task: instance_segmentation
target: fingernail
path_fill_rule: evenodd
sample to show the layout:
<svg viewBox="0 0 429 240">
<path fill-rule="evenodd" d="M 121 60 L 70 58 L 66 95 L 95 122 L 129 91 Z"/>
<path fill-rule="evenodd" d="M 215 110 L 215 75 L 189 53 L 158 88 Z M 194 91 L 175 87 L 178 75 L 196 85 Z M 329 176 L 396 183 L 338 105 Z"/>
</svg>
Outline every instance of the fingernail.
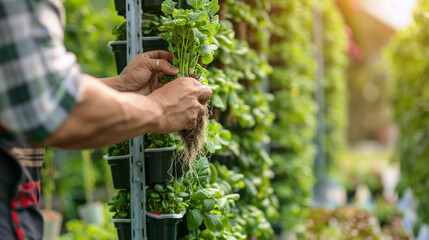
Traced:
<svg viewBox="0 0 429 240">
<path fill-rule="evenodd" d="M 178 70 L 178 68 L 176 66 L 172 65 L 170 65 L 173 70 Z"/>
</svg>

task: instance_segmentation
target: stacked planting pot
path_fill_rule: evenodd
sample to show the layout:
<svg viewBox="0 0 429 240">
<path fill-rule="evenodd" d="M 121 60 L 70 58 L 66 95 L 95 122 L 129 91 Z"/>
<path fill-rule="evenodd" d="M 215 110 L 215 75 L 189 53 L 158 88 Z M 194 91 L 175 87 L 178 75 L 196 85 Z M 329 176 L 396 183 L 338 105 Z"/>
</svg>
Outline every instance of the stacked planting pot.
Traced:
<svg viewBox="0 0 429 240">
<path fill-rule="evenodd" d="M 144 149 L 145 163 L 145 174 L 146 186 L 166 183 L 170 181 L 175 177 L 181 177 L 187 169 L 180 163 L 175 162 L 175 156 L 176 146 L 170 147 Z M 166 214 L 146 213 L 148 239 L 159 240 L 177 240 L 178 225 L 187 211 L 185 210 L 177 214 Z M 125 155 L 121 156 L 104 156 L 110 166 L 113 179 L 113 184 L 115 189 L 130 189 L 130 155 Z M 127 41 L 110 41 L 109 45 L 114 53 L 115 57 L 117 71 L 119 75 L 127 65 Z M 158 50 L 168 50 L 169 44 L 159 36 L 143 36 L 142 40 L 143 52 Z M 132 240 L 132 234 L 131 219 L 112 219 L 118 235 L 119 240 Z M 161 5 L 164 0 L 142 0 L 141 4 L 143 12 L 152 13 L 157 15 L 161 15 Z M 126 0 L 114 0 L 116 10 L 118 11 L 118 15 L 126 16 Z M 177 8 L 191 8 L 186 4 L 186 0 L 178 0 Z"/>
<path fill-rule="evenodd" d="M 178 225 L 182 220 L 186 213 L 186 209 L 178 214 L 161 214 L 147 213 L 147 215 L 148 239 L 176 240 L 178 235 Z"/>
<path fill-rule="evenodd" d="M 158 14 L 162 13 L 161 12 L 161 5 L 164 0 L 142 0 L 141 3 L 142 9 L 144 12 L 148 12 Z M 115 6 L 115 8 L 118 13 L 118 15 L 125 16 L 126 8 L 126 0 L 114 0 Z M 188 8 L 190 7 L 186 4 L 186 0 L 178 0 L 178 5 L 176 5 L 180 8 Z"/>
<path fill-rule="evenodd" d="M 112 41 L 107 45 L 109 45 L 114 53 L 115 57 L 116 65 L 118 74 L 122 72 L 122 70 L 126 67 L 127 63 L 127 41 Z M 158 50 L 168 50 L 168 46 L 169 46 L 168 42 L 162 39 L 162 37 L 158 36 L 149 36 L 147 37 L 142 37 L 143 48 L 145 52 L 149 51 Z"/>
<path fill-rule="evenodd" d="M 162 184 L 171 181 L 175 177 L 181 177 L 186 169 L 183 169 L 182 164 L 174 163 L 176 146 L 171 147 L 145 149 L 144 153 L 145 157 L 145 164 L 146 172 L 145 177 L 146 181 L 146 185 Z M 147 213 L 147 232 L 150 239 L 175 240 L 178 233 L 177 224 L 181 222 L 186 210 L 178 214 L 161 214 Z M 114 189 L 130 189 L 130 180 L 129 155 L 115 156 L 107 156 L 106 154 L 105 158 L 110 166 L 113 180 Z M 119 240 L 131 240 L 131 219 L 112 219 L 111 220 L 116 228 Z"/>
</svg>

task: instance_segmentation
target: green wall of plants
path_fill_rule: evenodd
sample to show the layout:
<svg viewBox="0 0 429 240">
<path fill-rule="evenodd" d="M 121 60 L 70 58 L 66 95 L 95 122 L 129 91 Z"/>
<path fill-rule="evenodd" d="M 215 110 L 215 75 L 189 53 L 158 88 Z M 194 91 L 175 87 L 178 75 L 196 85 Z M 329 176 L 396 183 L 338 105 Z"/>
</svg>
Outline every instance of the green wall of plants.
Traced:
<svg viewBox="0 0 429 240">
<path fill-rule="evenodd" d="M 240 200 L 229 199 L 228 210 L 221 215 L 225 239 L 246 239 L 248 235 L 261 239 L 274 239 L 274 233 L 270 222 L 279 222 L 292 231 L 299 229 L 309 211 L 313 182 L 314 140 L 316 125 L 316 106 L 314 99 L 316 65 L 314 60 L 313 27 L 313 12 L 316 2 L 312 0 L 295 1 L 291 0 L 249 0 L 245 1 L 221 0 L 220 21 L 221 27 L 215 37 L 214 44 L 218 46 L 214 62 L 207 67 L 206 78 L 214 93 L 211 101 L 213 116 L 208 128 L 208 140 L 205 146 L 207 153 L 214 156 L 227 152 L 233 154 L 233 160 L 226 166 L 215 162 L 209 169 L 213 180 L 205 187 L 222 188 L 222 197 L 232 194 L 240 194 Z M 109 7 L 95 13 L 89 0 L 68 0 L 64 2 L 67 12 L 66 47 L 76 54 L 83 71 L 99 77 L 114 76 L 116 72 L 113 55 L 105 43 L 113 39 L 111 28 L 124 20 L 116 16 L 111 0 Z M 343 26 L 338 13 L 329 0 L 323 4 L 325 29 L 324 39 L 326 47 L 325 64 L 329 70 L 325 70 L 325 91 L 327 99 L 327 123 L 329 145 L 340 146 L 345 122 L 345 93 L 343 70 L 345 66 Z M 330 148 L 329 154 L 334 155 L 336 149 Z M 270 144 L 273 153 L 269 154 Z"/>
<path fill-rule="evenodd" d="M 317 66 L 314 57 L 315 49 L 313 27 L 313 10 L 317 9 L 322 12 L 323 19 L 324 85 L 325 102 L 326 156 L 329 162 L 335 160 L 335 156 L 346 144 L 346 113 L 347 95 L 345 71 L 347 66 L 346 48 L 347 40 L 344 23 L 340 13 L 332 1 L 327 0 L 317 3 L 311 0 L 295 1 L 288 1 L 272 0 L 271 19 L 273 23 L 270 50 L 270 61 L 274 69 L 269 88 L 276 98 L 271 104 L 271 108 L 276 110 L 276 120 L 270 132 L 272 143 L 272 155 L 276 177 L 273 185 L 280 202 L 282 218 L 277 220 L 281 222 L 287 230 L 299 231 L 309 211 L 312 198 L 312 188 L 315 181 L 313 171 L 315 152 L 315 138 L 317 122 L 316 116 L 317 106 L 315 102 L 315 78 Z"/>
<path fill-rule="evenodd" d="M 346 51 L 348 40 L 345 30 L 345 25 L 344 20 L 334 2 L 330 0 L 324 0 L 321 5 L 321 9 L 323 14 L 323 24 L 324 78 L 325 110 L 326 147 L 326 154 L 328 161 L 328 165 L 337 159 L 337 155 L 340 151 L 345 149 L 347 145 L 346 131 L 347 123 L 347 86 L 346 71 L 348 64 L 348 59 Z"/>
<path fill-rule="evenodd" d="M 114 9 L 113 1 L 89 0 L 66 0 L 63 2 L 66 12 L 66 18 L 65 35 L 64 39 L 67 50 L 74 53 L 77 57 L 78 62 L 83 72 L 99 77 L 107 77 L 116 75 L 116 71 L 113 53 L 107 45 L 108 41 L 115 40 L 111 33 L 114 26 L 118 24 L 121 20 Z"/>
<path fill-rule="evenodd" d="M 398 32 L 389 44 L 386 50 L 386 54 L 391 66 L 391 73 L 394 80 L 392 89 L 392 95 L 394 110 L 394 117 L 399 129 L 400 136 L 397 148 L 397 156 L 400 160 L 401 176 L 400 182 L 397 188 L 401 195 L 407 188 L 411 189 L 418 202 L 418 207 L 417 211 L 419 219 L 418 223 L 429 223 L 429 171 L 427 166 L 429 153 L 429 59 L 429 18 L 425 15 L 429 10 L 429 2 L 423 0 L 419 0 L 414 15 L 415 24 L 403 31 Z"/>
<path fill-rule="evenodd" d="M 316 63 L 314 59 L 313 28 L 313 9 L 316 2 L 312 0 L 298 1 L 288 1 L 278 0 L 272 2 L 273 35 L 271 39 L 270 54 L 270 60 L 275 70 L 271 77 L 270 88 L 276 99 L 271 103 L 272 109 L 276 109 L 276 121 L 270 132 L 272 143 L 272 155 L 276 176 L 274 184 L 275 192 L 279 199 L 281 208 L 281 218 L 277 220 L 282 223 L 287 230 L 294 231 L 300 227 L 310 208 L 314 178 L 312 169 L 314 158 L 315 148 L 313 143 L 316 129 L 316 105 L 314 100 Z"/>
</svg>

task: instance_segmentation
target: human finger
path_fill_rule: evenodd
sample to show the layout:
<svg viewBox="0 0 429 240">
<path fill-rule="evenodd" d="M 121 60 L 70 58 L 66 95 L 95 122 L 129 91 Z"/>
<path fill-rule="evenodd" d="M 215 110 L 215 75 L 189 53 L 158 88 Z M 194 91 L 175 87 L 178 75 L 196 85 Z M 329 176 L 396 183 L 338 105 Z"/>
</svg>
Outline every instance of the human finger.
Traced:
<svg viewBox="0 0 429 240">
<path fill-rule="evenodd" d="M 161 72 L 168 75 L 177 75 L 179 72 L 179 70 L 168 62 L 167 60 L 163 59 L 147 59 L 147 65 L 152 72 Z"/>
<path fill-rule="evenodd" d="M 198 113 L 198 117 L 203 117 L 206 113 L 207 109 L 206 109 L 205 105 L 201 105 Z"/>
<path fill-rule="evenodd" d="M 208 86 L 203 85 L 199 87 L 200 94 L 198 98 L 198 101 L 203 105 L 204 105 L 209 101 L 212 96 L 213 92 L 212 91 Z"/>
<path fill-rule="evenodd" d="M 153 59 L 164 59 L 170 62 L 172 61 L 174 56 L 173 55 L 171 52 L 162 50 L 153 50 L 155 51 L 150 51 L 143 53 L 147 56 L 148 56 Z"/>
</svg>

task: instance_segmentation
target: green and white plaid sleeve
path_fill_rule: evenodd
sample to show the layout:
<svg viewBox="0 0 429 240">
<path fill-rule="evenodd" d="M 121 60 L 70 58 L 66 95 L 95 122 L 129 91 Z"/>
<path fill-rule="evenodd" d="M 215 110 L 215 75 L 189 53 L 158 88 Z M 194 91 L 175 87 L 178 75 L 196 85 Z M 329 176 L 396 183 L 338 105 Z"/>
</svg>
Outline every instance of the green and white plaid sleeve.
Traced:
<svg viewBox="0 0 429 240">
<path fill-rule="evenodd" d="M 58 128 L 65 120 L 75 105 L 80 100 L 83 90 L 83 84 L 80 78 L 80 69 L 76 62 L 76 57 L 72 54 L 67 52 L 63 43 L 64 30 L 62 25 L 63 9 L 59 0 L 0 0 L 0 123 L 13 138 L 21 142 L 43 141 Z"/>
</svg>

